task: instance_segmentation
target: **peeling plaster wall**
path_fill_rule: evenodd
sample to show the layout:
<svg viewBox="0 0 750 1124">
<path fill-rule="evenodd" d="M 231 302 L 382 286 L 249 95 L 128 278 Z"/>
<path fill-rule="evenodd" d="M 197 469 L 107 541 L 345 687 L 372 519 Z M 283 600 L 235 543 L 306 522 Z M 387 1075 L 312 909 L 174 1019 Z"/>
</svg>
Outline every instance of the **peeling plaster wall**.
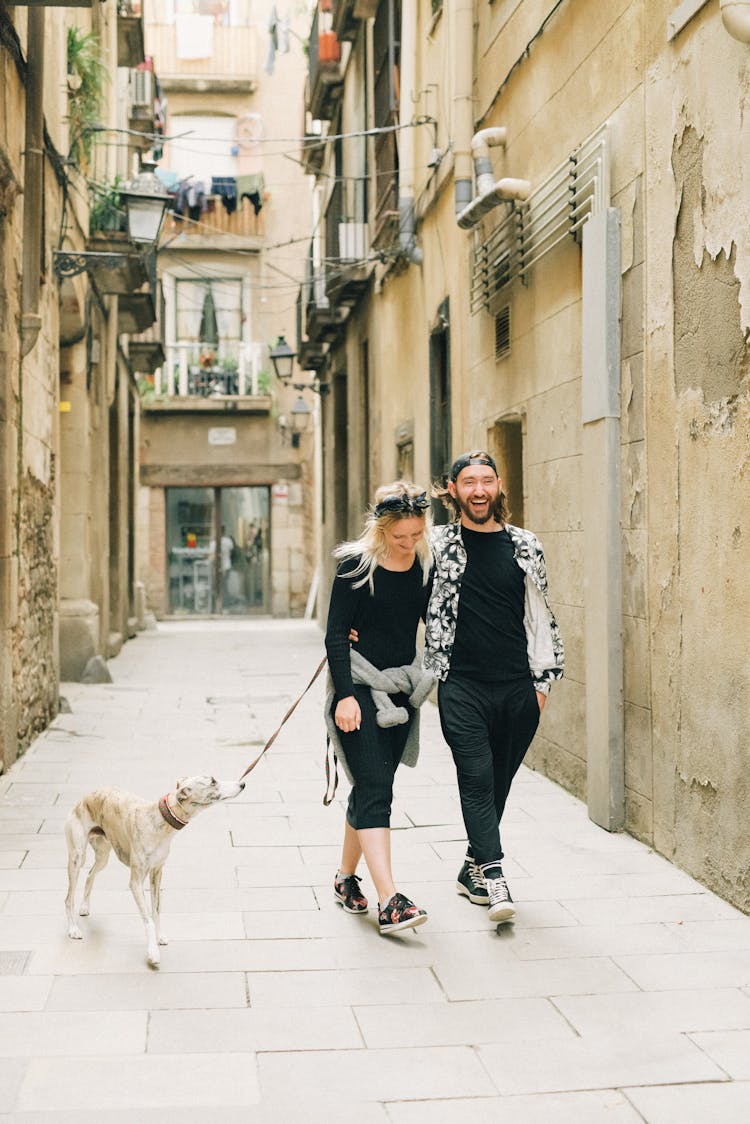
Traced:
<svg viewBox="0 0 750 1124">
<path fill-rule="evenodd" d="M 748 328 L 750 324 L 750 257 L 747 104 L 750 87 L 750 53 L 724 33 L 718 13 L 707 8 L 670 49 L 661 49 L 648 67 L 646 89 L 646 136 L 651 156 L 648 208 L 650 273 L 647 296 L 649 495 L 649 595 L 651 615 L 654 799 L 654 843 L 662 852 L 743 909 L 750 910 L 750 787 L 747 770 L 747 717 L 750 712 L 750 690 L 747 673 L 748 570 L 750 428 Z"/>
</svg>

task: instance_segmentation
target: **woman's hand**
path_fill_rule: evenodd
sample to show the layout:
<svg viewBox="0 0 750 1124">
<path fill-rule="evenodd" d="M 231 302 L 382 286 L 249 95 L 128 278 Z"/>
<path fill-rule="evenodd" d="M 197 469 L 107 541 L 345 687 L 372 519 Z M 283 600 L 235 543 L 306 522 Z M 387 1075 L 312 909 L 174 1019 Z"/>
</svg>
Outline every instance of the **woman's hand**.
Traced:
<svg viewBox="0 0 750 1124">
<path fill-rule="evenodd" d="M 338 701 L 334 715 L 334 720 L 337 727 L 343 732 L 351 732 L 359 729 L 361 724 L 361 712 L 359 704 L 354 696 L 349 696 Z"/>
<path fill-rule="evenodd" d="M 358 631 L 352 627 L 349 633 L 349 640 L 350 644 L 356 644 L 359 639 Z"/>
</svg>

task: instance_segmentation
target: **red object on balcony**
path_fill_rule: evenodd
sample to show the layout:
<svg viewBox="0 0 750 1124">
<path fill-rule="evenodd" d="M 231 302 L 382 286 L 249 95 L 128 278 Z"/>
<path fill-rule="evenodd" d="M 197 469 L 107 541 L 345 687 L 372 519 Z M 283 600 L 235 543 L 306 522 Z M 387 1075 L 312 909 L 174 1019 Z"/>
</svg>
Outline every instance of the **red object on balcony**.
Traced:
<svg viewBox="0 0 750 1124">
<path fill-rule="evenodd" d="M 320 0 L 319 5 L 319 10 L 322 12 L 332 12 L 332 0 Z"/>
<path fill-rule="evenodd" d="M 321 64 L 326 63 L 336 63 L 340 61 L 341 55 L 341 47 L 338 39 L 336 35 L 333 31 L 320 32 L 318 49 L 319 53 L 318 57 Z"/>
</svg>

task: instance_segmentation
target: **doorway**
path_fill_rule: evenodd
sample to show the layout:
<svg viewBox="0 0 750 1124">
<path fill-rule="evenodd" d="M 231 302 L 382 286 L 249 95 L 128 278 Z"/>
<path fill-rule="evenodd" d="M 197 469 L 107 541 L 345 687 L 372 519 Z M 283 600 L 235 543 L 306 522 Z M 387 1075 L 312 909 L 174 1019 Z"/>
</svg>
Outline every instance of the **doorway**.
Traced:
<svg viewBox="0 0 750 1124">
<path fill-rule="evenodd" d="M 265 486 L 215 488 L 169 488 L 166 492 L 166 557 L 170 613 L 182 615 L 262 615 L 270 613 L 270 505 L 269 488 Z"/>
</svg>

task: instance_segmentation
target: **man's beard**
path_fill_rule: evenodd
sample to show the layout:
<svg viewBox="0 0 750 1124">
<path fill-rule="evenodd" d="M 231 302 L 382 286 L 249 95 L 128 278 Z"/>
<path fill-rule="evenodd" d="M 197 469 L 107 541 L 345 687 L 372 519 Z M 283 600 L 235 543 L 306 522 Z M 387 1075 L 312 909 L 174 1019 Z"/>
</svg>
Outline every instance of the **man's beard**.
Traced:
<svg viewBox="0 0 750 1124">
<path fill-rule="evenodd" d="M 456 501 L 461 512 L 472 522 L 477 525 L 482 525 L 494 518 L 498 522 L 502 521 L 499 514 L 500 506 L 500 493 L 494 499 L 489 501 L 483 515 L 478 514 L 473 511 L 469 503 L 462 500 L 456 495 Z"/>
</svg>

